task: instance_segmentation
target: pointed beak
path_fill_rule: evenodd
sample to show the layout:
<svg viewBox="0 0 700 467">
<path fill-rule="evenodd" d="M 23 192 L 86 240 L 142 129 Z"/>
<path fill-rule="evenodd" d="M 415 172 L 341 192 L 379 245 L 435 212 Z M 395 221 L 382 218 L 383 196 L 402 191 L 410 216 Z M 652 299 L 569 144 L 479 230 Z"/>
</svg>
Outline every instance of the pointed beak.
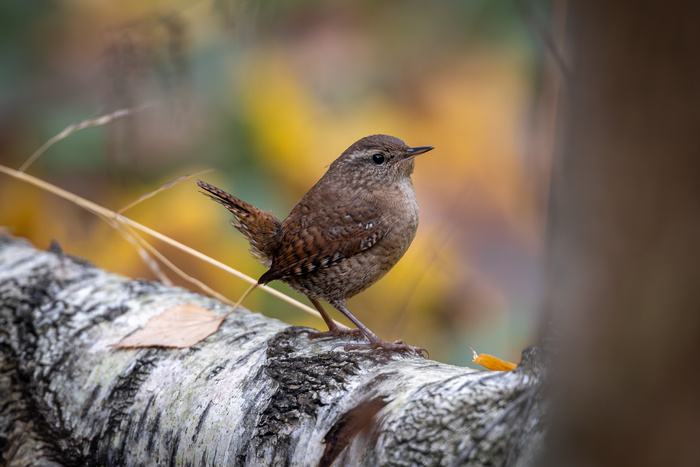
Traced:
<svg viewBox="0 0 700 467">
<path fill-rule="evenodd" d="M 419 146 L 421 147 L 416 147 L 410 148 L 407 150 L 403 160 L 407 160 L 412 158 L 418 155 L 425 153 L 434 149 L 434 147 L 430 146 Z"/>
</svg>

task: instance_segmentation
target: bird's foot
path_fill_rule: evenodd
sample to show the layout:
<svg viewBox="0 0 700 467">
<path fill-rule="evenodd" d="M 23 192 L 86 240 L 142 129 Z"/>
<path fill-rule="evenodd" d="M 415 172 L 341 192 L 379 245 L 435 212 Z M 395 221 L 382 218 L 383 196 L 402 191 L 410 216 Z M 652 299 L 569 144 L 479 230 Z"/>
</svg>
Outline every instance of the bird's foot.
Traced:
<svg viewBox="0 0 700 467">
<path fill-rule="evenodd" d="M 356 350 L 371 350 L 378 349 L 392 351 L 406 351 L 413 352 L 421 356 L 425 353 L 429 358 L 429 354 L 426 349 L 409 345 L 404 340 L 399 340 L 392 342 L 384 341 L 380 339 L 366 344 L 355 343 L 341 344 L 335 345 L 331 350 L 340 347 L 347 351 Z"/>
<path fill-rule="evenodd" d="M 364 335 L 361 330 L 357 328 L 352 328 L 336 327 L 323 332 L 319 331 L 314 331 L 307 329 L 301 330 L 298 334 L 307 334 L 309 339 L 315 339 L 329 337 L 352 336 L 360 337 Z"/>
</svg>

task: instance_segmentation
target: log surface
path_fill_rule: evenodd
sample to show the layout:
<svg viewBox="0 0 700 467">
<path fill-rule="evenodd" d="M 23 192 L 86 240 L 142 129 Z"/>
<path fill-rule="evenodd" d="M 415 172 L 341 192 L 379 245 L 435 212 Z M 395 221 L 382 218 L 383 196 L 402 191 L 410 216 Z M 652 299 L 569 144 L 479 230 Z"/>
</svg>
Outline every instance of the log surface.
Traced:
<svg viewBox="0 0 700 467">
<path fill-rule="evenodd" d="M 172 306 L 191 303 L 224 315 L 230 307 L 213 299 L 182 289 L 148 281 L 132 280 L 102 270 L 59 251 L 39 251 L 23 240 L 0 236 L 0 464 L 17 465 L 419 465 L 528 465 L 542 446 L 544 404 L 535 397 L 541 378 L 532 362 L 526 362 L 513 372 L 490 372 L 450 366 L 416 356 L 373 351 L 330 350 L 340 339 L 308 339 L 300 329 L 246 310 L 236 310 L 213 336 L 188 349 L 116 349 L 110 346 L 147 323 L 148 319 Z"/>
</svg>

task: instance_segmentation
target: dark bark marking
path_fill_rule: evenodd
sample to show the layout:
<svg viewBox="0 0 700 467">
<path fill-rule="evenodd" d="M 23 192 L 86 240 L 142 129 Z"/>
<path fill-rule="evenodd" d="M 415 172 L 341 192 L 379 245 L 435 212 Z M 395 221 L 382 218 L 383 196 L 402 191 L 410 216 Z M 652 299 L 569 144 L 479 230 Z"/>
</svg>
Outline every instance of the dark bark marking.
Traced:
<svg viewBox="0 0 700 467">
<path fill-rule="evenodd" d="M 195 442 L 200 432 L 204 425 L 207 416 L 209 411 L 213 405 L 213 401 L 210 401 L 205 409 L 201 415 L 192 437 L 192 441 Z"/>
<path fill-rule="evenodd" d="M 250 340 L 258 334 L 256 331 L 250 331 L 239 335 L 235 336 L 226 342 L 227 345 L 239 345 L 244 343 Z"/>
<path fill-rule="evenodd" d="M 236 461 L 235 465 L 239 465 L 243 466 L 244 465 L 248 465 L 247 460 L 247 452 L 242 453 L 244 454 L 240 454 L 236 457 Z"/>
<path fill-rule="evenodd" d="M 160 425 L 161 413 L 157 412 L 155 419 L 150 423 L 147 430 L 149 434 L 146 450 L 149 454 L 151 454 L 155 445 L 155 441 L 159 434 L 160 430 Z"/>
<path fill-rule="evenodd" d="M 327 467 L 331 465 L 338 456 L 357 435 L 364 432 L 369 432 L 373 426 L 377 425 L 375 418 L 378 412 L 387 405 L 389 399 L 385 396 L 380 396 L 361 403 L 341 416 L 324 437 L 324 442 L 326 446 L 323 456 L 319 463 L 319 467 Z"/>
<path fill-rule="evenodd" d="M 258 423 L 259 411 L 257 407 L 258 402 L 255 397 L 244 399 L 243 415 L 244 414 L 239 426 L 244 428 L 240 436 L 244 439 L 252 440 Z M 241 393 L 246 394 L 255 394 L 251 388 L 258 385 L 261 380 L 266 378 L 264 368 L 261 366 L 252 378 L 248 378 L 245 384 L 241 389 Z M 246 446 L 236 451 L 236 457 L 237 461 L 234 465 L 248 465 L 246 461 L 249 453 Z"/>
<path fill-rule="evenodd" d="M 109 307 L 106 313 L 94 316 L 86 325 L 81 328 L 76 329 L 72 334 L 72 338 L 76 338 L 86 331 L 105 321 L 110 322 L 114 321 L 118 317 L 130 311 L 126 305 L 121 304 L 113 307 Z M 90 314 L 91 310 L 89 309 L 83 312 Z"/>
<path fill-rule="evenodd" d="M 247 353 L 236 360 L 232 366 L 234 367 L 242 365 L 247 362 L 247 360 L 251 358 L 251 356 L 255 355 L 263 348 L 267 346 L 267 342 L 262 342 L 262 343 L 254 347 Z"/>
<path fill-rule="evenodd" d="M 132 406 L 136 395 L 154 367 L 161 354 L 157 349 L 148 349 L 134 361 L 132 365 L 115 379 L 115 383 L 108 391 L 101 404 L 109 414 L 105 423 L 105 428 L 101 435 L 91 442 L 89 456 L 96 464 L 121 465 L 125 461 L 125 457 L 128 453 L 128 440 L 140 437 L 140 433 L 134 432 L 134 428 L 139 426 L 140 421 L 134 424 L 129 415 Z M 112 446 L 114 438 L 120 438 L 120 445 L 116 449 Z M 126 422 L 128 426 L 122 427 L 122 422 Z"/>
<path fill-rule="evenodd" d="M 141 385 L 145 382 L 158 359 L 157 350 L 147 349 L 142 356 L 138 357 L 128 369 L 116 378 L 116 382 L 110 389 L 104 401 L 104 405 L 110 408 L 110 414 L 107 424 L 107 430 L 110 431 L 116 429 L 127 414 L 126 410 L 132 405 L 133 399 L 140 389 Z"/>
<path fill-rule="evenodd" d="M 178 454 L 178 450 L 181 439 L 181 432 L 179 429 L 174 439 L 171 447 L 170 452 L 169 467 L 176 467 L 177 465 Z M 169 437 L 172 435 L 172 431 L 169 430 L 165 437 Z"/>
<path fill-rule="evenodd" d="M 142 297 L 146 295 L 151 295 L 155 292 L 165 293 L 168 291 L 161 288 L 159 284 L 154 282 L 140 279 L 142 280 L 134 280 L 123 283 L 124 288 L 127 296 L 130 296 L 134 298 L 138 298 Z"/>
<path fill-rule="evenodd" d="M 19 434 L 16 430 L 17 423 L 21 426 L 21 436 L 25 443 L 31 439 L 35 441 L 40 454 L 35 451 L 32 455 L 34 460 L 42 459 L 48 463 L 52 462 L 61 465 L 82 465 L 84 460 L 79 450 L 70 441 L 69 434 L 62 427 L 52 425 L 42 414 L 47 412 L 40 406 L 46 403 L 39 397 L 35 397 L 35 390 L 30 377 L 21 371 L 18 365 L 19 358 L 14 348 L 0 341 L 2 353 L 0 357 L 0 395 L 2 402 L 0 406 L 0 434 L 0 465 L 5 465 L 11 460 L 7 458 L 11 445 L 13 450 L 18 447 L 12 444 L 12 438 L 4 435 L 15 436 Z"/>
<path fill-rule="evenodd" d="M 66 465 L 80 464 L 84 459 L 71 439 L 60 418 L 53 416 L 49 421 L 44 414 L 60 414 L 61 407 L 55 402 L 55 395 L 41 387 L 41 378 L 37 381 L 31 369 L 22 363 L 35 358 L 40 333 L 35 325 L 36 309 L 49 302 L 53 298 L 49 287 L 56 282 L 43 268 L 36 268 L 23 277 L 24 285 L 20 286 L 13 279 L 0 283 L 0 302 L 3 306 L 0 324 L 4 344 L 1 371 L 4 377 L 10 379 L 10 388 L 13 398 L 18 398 L 11 403 L 16 409 L 8 426 L 13 426 L 17 423 L 24 427 L 23 437 L 39 441 L 43 459 Z M 46 399 L 54 399 L 53 406 L 48 409 Z M 5 443 L 11 442 L 6 438 Z"/>
<path fill-rule="evenodd" d="M 149 398 L 145 408 L 139 418 L 136 429 L 136 433 L 139 435 L 144 432 L 146 425 L 147 418 L 152 405 L 155 400 L 156 396 L 157 395 L 153 394 Z"/>
<path fill-rule="evenodd" d="M 85 259 L 65 253 L 60 245 L 56 240 L 52 240 L 49 246 L 46 251 L 51 254 L 55 256 L 62 262 L 62 266 L 67 267 L 66 263 L 70 262 L 83 268 L 96 269 L 93 263 Z"/>
<path fill-rule="evenodd" d="M 488 376 L 483 376 L 479 378 L 467 378 L 467 381 L 457 388 L 461 391 L 468 387 L 478 385 L 483 385 L 488 381 L 499 378 L 504 377 L 504 375 L 507 375 L 507 372 L 492 372 L 494 373 Z M 471 376 L 471 374 L 468 374 L 467 377 Z"/>
<path fill-rule="evenodd" d="M 101 385 L 96 385 L 93 389 L 90 395 L 86 401 L 82 409 L 81 414 L 81 418 L 86 418 L 91 408 L 93 407 L 102 388 Z"/>
<path fill-rule="evenodd" d="M 230 359 L 226 359 L 222 364 L 217 365 L 206 375 L 205 379 L 208 381 L 214 378 L 226 368 L 230 362 Z"/>
<path fill-rule="evenodd" d="M 134 418 L 129 417 L 125 418 L 126 424 L 121 427 L 122 431 L 119 433 L 114 433 L 120 435 L 120 441 L 118 450 L 111 450 L 112 459 L 116 456 L 119 464 L 125 462 L 130 456 L 130 441 L 137 439 L 138 435 L 134 430 Z M 110 455 L 110 451 L 108 449 L 108 455 Z M 113 462 L 111 463 L 115 464 L 118 462 Z"/>
<path fill-rule="evenodd" d="M 348 379 L 357 373 L 361 362 L 376 360 L 371 353 L 331 352 L 329 343 L 329 352 L 311 356 L 297 354 L 293 343 L 302 328 L 289 327 L 279 333 L 268 342 L 267 357 L 268 362 L 265 368 L 265 376 L 275 381 L 276 390 L 267 406 L 262 412 L 255 427 L 255 432 L 251 438 L 253 446 L 250 452 L 255 452 L 268 445 L 274 446 L 275 458 L 266 460 L 276 464 L 284 464 L 291 448 L 291 438 L 287 433 L 306 420 L 315 420 L 318 409 L 324 405 L 322 394 L 329 390 L 342 389 Z"/>
</svg>

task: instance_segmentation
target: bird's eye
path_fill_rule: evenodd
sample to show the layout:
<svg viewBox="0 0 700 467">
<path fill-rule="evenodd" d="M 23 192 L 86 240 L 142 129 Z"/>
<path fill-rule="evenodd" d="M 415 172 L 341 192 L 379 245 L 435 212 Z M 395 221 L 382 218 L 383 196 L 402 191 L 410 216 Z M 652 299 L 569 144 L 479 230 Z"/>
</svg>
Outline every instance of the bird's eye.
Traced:
<svg viewBox="0 0 700 467">
<path fill-rule="evenodd" d="M 376 165 L 380 165 L 384 164 L 385 160 L 385 159 L 384 155 L 380 153 L 375 153 L 377 154 L 372 155 L 372 160 Z"/>
</svg>

